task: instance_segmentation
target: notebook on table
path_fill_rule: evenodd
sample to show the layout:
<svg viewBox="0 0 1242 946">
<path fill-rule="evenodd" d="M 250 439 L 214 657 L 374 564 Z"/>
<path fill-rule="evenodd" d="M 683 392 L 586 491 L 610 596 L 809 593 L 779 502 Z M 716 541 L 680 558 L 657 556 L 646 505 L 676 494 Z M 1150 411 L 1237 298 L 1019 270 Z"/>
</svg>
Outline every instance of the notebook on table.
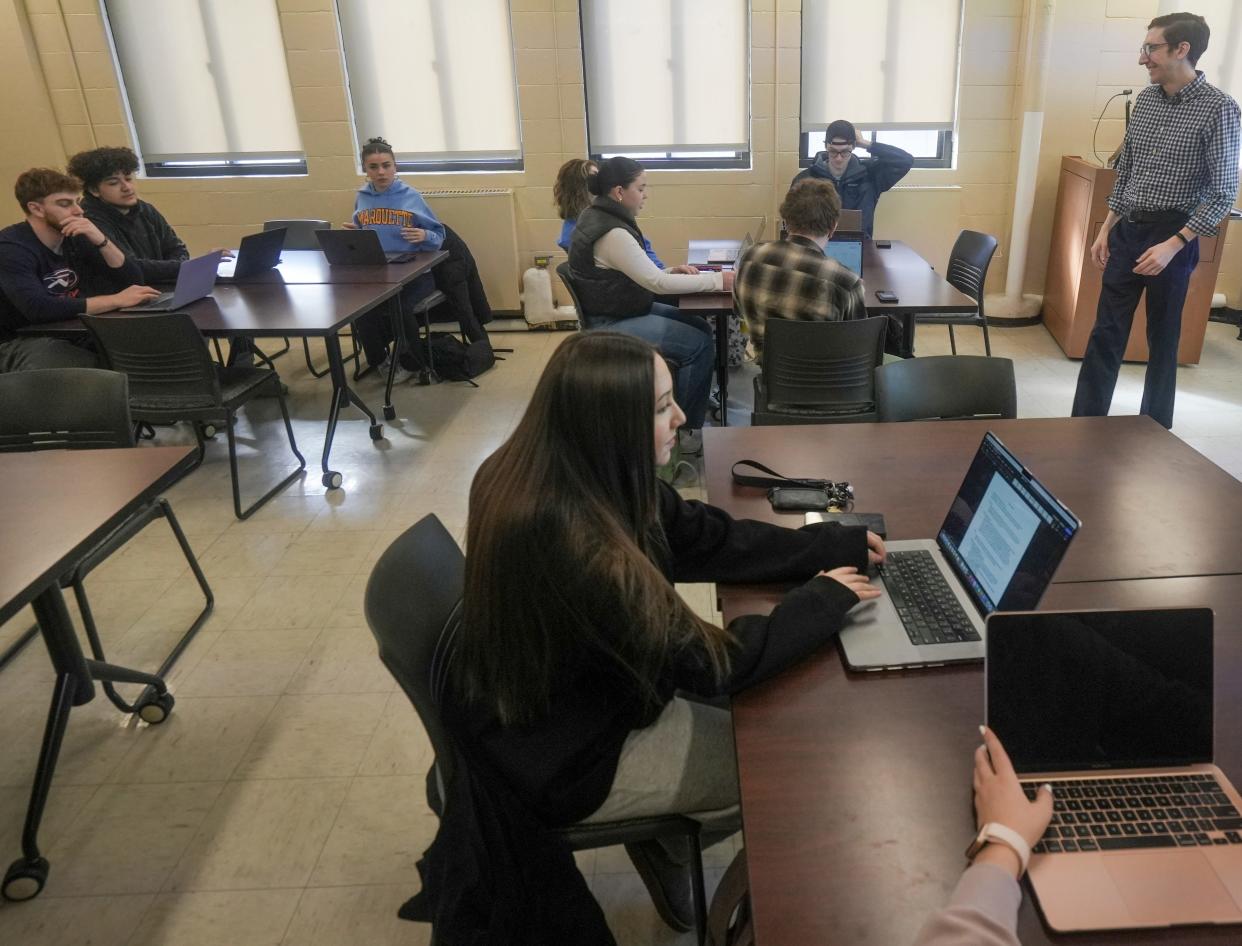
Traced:
<svg viewBox="0 0 1242 946">
<path fill-rule="evenodd" d="M 221 260 L 217 272 L 218 278 L 223 281 L 242 279 L 262 273 L 274 268 L 279 264 L 286 234 L 288 228 L 275 228 L 243 237 L 234 260 Z"/>
<path fill-rule="evenodd" d="M 164 292 L 145 303 L 120 310 L 126 312 L 167 312 L 176 311 L 209 295 L 216 281 L 218 267 L 222 257 L 222 251 L 217 250 L 202 256 L 182 262 L 179 268 L 175 289 L 170 292 Z"/>
<path fill-rule="evenodd" d="M 408 262 L 416 255 L 412 252 L 384 252 L 378 232 L 366 229 L 325 229 L 314 231 L 330 265 L 381 265 Z"/>
<path fill-rule="evenodd" d="M 1204 607 L 1183 609 L 1018 613 L 996 613 L 987 620 L 986 720 L 1001 740 L 1030 798 L 1045 781 L 1054 787 L 1054 820 L 1032 852 L 1028 876 L 1048 925 L 1059 932 L 1242 923 L 1242 797 L 1213 761 L 1213 613 Z"/>
<path fill-rule="evenodd" d="M 857 670 L 896 669 L 983 660 L 985 617 L 995 610 L 1031 610 L 1037 605 L 1080 526 L 1079 520 L 1019 462 L 992 432 L 986 433 L 935 539 L 886 541 L 887 561 L 876 573 L 885 593 L 852 609 L 838 640 L 848 667 Z"/>
</svg>

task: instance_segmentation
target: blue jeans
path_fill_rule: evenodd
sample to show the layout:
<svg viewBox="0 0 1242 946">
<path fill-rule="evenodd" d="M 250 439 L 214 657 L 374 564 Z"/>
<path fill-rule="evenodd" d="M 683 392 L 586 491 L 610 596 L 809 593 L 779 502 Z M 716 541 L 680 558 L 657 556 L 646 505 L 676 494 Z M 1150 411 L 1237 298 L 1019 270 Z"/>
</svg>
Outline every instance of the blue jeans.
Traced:
<svg viewBox="0 0 1242 946">
<path fill-rule="evenodd" d="M 1197 239 L 1181 249 L 1160 274 L 1151 277 L 1132 273 L 1138 257 L 1149 247 L 1168 239 L 1179 226 L 1172 223 L 1130 223 L 1122 219 L 1109 234 L 1109 258 L 1104 271 L 1095 324 L 1083 358 L 1071 416 L 1107 416 L 1140 294 L 1146 289 L 1147 331 L 1149 354 L 1140 411 L 1168 428 L 1172 426 L 1182 311 L 1190 277 L 1200 257 Z"/>
<path fill-rule="evenodd" d="M 705 419 L 715 358 L 713 335 L 709 324 L 701 317 L 681 313 L 676 307 L 656 302 L 647 315 L 616 319 L 592 318 L 592 329 L 614 331 L 633 335 L 652 343 L 665 359 L 674 374 L 674 398 L 687 416 L 686 426 L 692 429 L 702 428 Z"/>
</svg>

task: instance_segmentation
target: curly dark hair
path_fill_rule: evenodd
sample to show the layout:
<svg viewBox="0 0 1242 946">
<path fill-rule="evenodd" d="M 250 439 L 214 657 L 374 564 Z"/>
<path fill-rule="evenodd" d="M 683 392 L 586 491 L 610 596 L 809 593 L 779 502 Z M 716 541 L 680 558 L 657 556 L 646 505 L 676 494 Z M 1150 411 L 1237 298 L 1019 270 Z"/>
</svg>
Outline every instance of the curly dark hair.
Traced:
<svg viewBox="0 0 1242 946">
<path fill-rule="evenodd" d="M 40 201 L 54 193 L 80 193 L 81 185 L 78 179 L 67 175 L 57 170 L 48 168 L 32 168 L 20 174 L 15 183 L 14 193 L 23 214 L 29 215 L 28 203 Z"/>
<path fill-rule="evenodd" d="M 70 158 L 67 167 L 68 172 L 81 180 L 86 189 L 93 190 L 105 179 L 119 173 L 133 174 L 138 170 L 139 162 L 135 152 L 127 147 L 103 147 L 77 153 Z"/>
</svg>

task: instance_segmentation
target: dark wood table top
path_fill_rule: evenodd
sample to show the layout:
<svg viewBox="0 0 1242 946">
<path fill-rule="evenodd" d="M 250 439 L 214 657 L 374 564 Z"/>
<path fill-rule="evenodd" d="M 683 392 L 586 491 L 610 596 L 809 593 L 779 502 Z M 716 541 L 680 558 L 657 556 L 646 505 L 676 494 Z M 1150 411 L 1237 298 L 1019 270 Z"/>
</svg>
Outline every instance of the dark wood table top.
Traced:
<svg viewBox="0 0 1242 946">
<path fill-rule="evenodd" d="M 401 283 L 367 283 L 268 285 L 217 285 L 210 296 L 184 308 L 204 335 L 221 337 L 239 335 L 254 337 L 320 337 L 334 333 L 400 291 Z M 61 322 L 40 324 L 22 330 L 22 334 L 73 335 L 86 331 L 78 318 Z"/>
<path fill-rule="evenodd" d="M 132 512 L 145 497 L 169 487 L 191 461 L 193 448 L 179 446 L 90 450 L 63 450 L 0 454 L 0 523 L 0 624 L 9 619 L 70 567 L 71 563 Z"/>
<path fill-rule="evenodd" d="M 736 516 L 798 526 L 803 514 L 773 512 L 762 489 L 733 486 L 730 471 L 735 460 L 754 459 L 786 475 L 849 481 L 854 486 L 856 511 L 883 513 L 890 539 L 934 538 L 986 430 L 992 430 L 1036 477 L 1084 522 L 1054 578 L 1058 582 L 1242 573 L 1242 544 L 1236 533 L 1242 521 L 1242 484 L 1146 416 L 1096 417 L 914 423 L 708 428 L 703 434 L 708 499 Z"/>
<path fill-rule="evenodd" d="M 889 249 L 878 249 L 868 237 L 864 240 L 863 259 L 863 279 L 866 290 L 866 302 L 868 315 L 971 311 L 977 307 L 975 301 L 950 285 L 912 248 L 900 241 L 893 240 Z M 681 296 L 679 308 L 689 311 L 716 311 L 732 307 L 731 293 L 713 292 Z M 898 303 L 880 303 L 874 294 L 878 290 L 894 291 L 898 296 Z"/>
<path fill-rule="evenodd" d="M 848 943 L 854 946 L 910 944 L 925 918 L 945 904 L 965 865 L 963 851 L 974 833 L 970 774 L 984 712 L 982 665 L 892 673 L 850 673 L 844 669 L 836 648 L 830 645 L 780 676 L 734 699 L 733 714 L 756 940 L 758 944 Z M 1215 610 L 1216 692 L 1216 762 L 1236 784 L 1242 779 L 1242 575 L 1054 585 L 1040 606 L 1050 608 L 1209 606 Z M 1018 929 L 1023 946 L 1055 942 L 1105 944 L 1166 943 L 1238 943 L 1239 927 L 1061 936 L 1046 931 L 1026 885 Z M 779 598 L 777 591 L 735 591 L 725 594 L 724 618 L 770 610 Z"/>
<path fill-rule="evenodd" d="M 376 283 L 383 284 L 405 284 L 418 277 L 448 257 L 448 252 L 441 250 L 416 253 L 414 259 L 408 262 L 373 266 L 329 266 L 323 252 L 318 250 L 282 250 L 280 262 L 276 269 L 218 285 L 276 285 Z"/>
</svg>

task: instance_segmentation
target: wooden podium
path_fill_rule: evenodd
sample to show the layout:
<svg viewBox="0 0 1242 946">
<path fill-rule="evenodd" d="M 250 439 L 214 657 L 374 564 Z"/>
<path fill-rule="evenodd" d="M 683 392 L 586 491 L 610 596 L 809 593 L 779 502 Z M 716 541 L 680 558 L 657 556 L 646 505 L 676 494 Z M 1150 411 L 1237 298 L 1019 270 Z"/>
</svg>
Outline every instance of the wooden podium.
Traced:
<svg viewBox="0 0 1242 946">
<path fill-rule="evenodd" d="M 1067 357 L 1082 358 L 1095 320 L 1102 273 L 1090 258 L 1089 250 L 1108 212 L 1107 199 L 1115 179 L 1115 171 L 1090 164 L 1076 156 L 1063 156 L 1042 311 L 1045 323 Z M 1206 328 L 1228 221 L 1225 217 L 1215 238 L 1199 238 L 1200 260 L 1191 277 L 1183 311 L 1178 364 L 1197 364 L 1200 360 Z M 1137 308 L 1124 360 L 1130 362 L 1146 362 L 1148 355 L 1146 336 L 1146 298 L 1144 293 Z"/>
</svg>

